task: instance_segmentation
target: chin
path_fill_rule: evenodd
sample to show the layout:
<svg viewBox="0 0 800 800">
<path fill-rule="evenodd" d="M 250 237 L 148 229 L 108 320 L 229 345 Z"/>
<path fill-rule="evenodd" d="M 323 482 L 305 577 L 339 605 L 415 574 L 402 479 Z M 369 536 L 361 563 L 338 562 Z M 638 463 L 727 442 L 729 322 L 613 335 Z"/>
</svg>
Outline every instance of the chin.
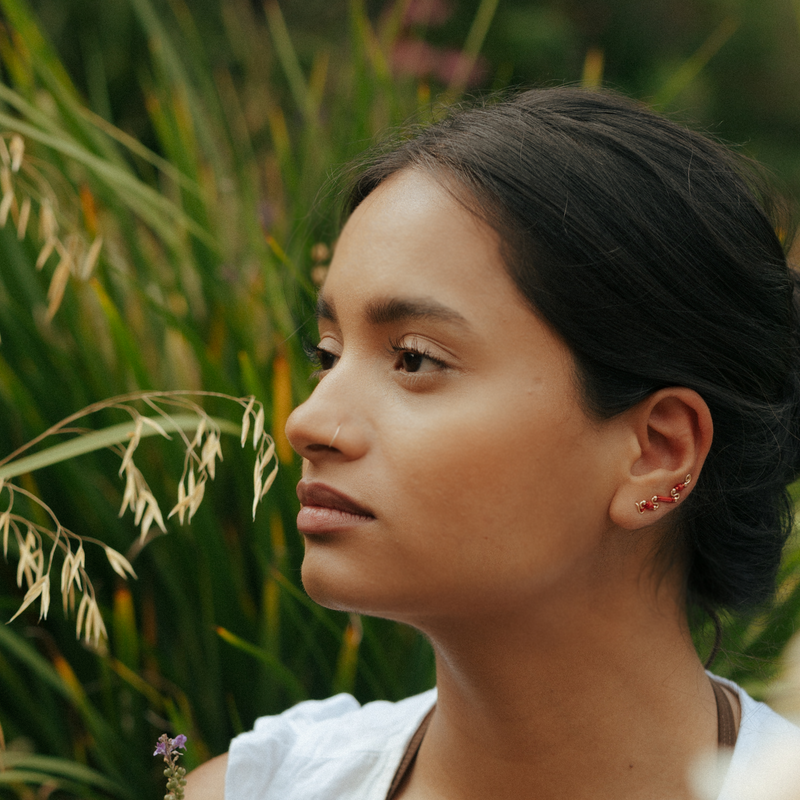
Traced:
<svg viewBox="0 0 800 800">
<path fill-rule="evenodd" d="M 301 575 L 303 586 L 310 598 L 323 607 L 334 610 L 358 613 L 364 613 L 365 587 L 358 585 L 366 582 L 356 580 L 352 570 L 341 564 L 328 553 L 314 552 L 314 548 L 307 548 L 302 566 Z"/>
<path fill-rule="evenodd" d="M 332 586 L 330 581 L 321 576 L 314 569 L 306 569 L 304 562 L 301 575 L 303 587 L 310 598 L 321 606 L 333 610 L 360 613 L 353 605 L 342 596 L 341 587 Z"/>
<path fill-rule="evenodd" d="M 395 586 L 391 580 L 383 580 L 375 576 L 381 573 L 360 564 L 356 564 L 344 559 L 340 560 L 328 553 L 310 552 L 311 548 L 307 548 L 301 571 L 303 587 L 310 598 L 325 608 L 406 622 L 408 617 L 404 613 L 413 602 L 412 598 L 404 598 L 401 587 Z"/>
</svg>

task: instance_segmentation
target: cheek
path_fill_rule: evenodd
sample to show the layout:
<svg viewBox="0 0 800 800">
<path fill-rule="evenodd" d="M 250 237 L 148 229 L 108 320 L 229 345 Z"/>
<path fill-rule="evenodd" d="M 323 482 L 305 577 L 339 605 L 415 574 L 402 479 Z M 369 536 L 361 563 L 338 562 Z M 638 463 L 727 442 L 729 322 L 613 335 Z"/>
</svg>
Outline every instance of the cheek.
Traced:
<svg viewBox="0 0 800 800">
<path fill-rule="evenodd" d="M 412 622 L 434 612 L 446 615 L 498 613 L 528 602 L 575 572 L 584 572 L 608 516 L 597 477 L 606 471 L 603 442 L 578 408 L 567 403 L 558 391 L 532 393 L 494 382 L 488 400 L 474 392 L 467 396 L 384 403 L 385 415 L 372 417 L 372 430 L 376 432 L 367 460 L 361 467 L 365 482 L 379 504 L 376 528 L 330 541 L 308 543 L 302 576 L 309 594 L 324 605 Z"/>
<path fill-rule="evenodd" d="M 596 467 L 592 436 L 583 423 L 581 412 L 569 413 L 546 397 L 538 404 L 525 397 L 518 402 L 505 402 L 503 413 L 488 413 L 484 405 L 451 404 L 445 412 L 427 417 L 415 413 L 413 426 L 395 424 L 387 449 L 398 454 L 392 463 L 396 517 L 416 533 L 457 540 L 462 551 L 472 539 L 478 547 L 488 539 L 499 545 L 518 535 L 523 542 L 534 536 L 558 545 L 566 532 L 587 524 L 588 505 L 582 487 L 591 486 Z"/>
</svg>

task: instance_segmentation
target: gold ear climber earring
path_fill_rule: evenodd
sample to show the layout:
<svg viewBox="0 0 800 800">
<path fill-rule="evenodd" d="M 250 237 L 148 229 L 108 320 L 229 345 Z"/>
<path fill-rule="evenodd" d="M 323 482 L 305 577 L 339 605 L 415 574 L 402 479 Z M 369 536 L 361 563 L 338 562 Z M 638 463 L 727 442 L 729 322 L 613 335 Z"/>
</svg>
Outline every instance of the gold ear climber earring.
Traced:
<svg viewBox="0 0 800 800">
<path fill-rule="evenodd" d="M 677 503 L 680 499 L 680 494 L 691 481 L 691 474 L 687 474 L 683 482 L 676 484 L 671 490 L 669 496 L 654 495 L 650 500 L 645 500 L 634 503 L 640 513 L 644 513 L 645 510 L 654 510 L 658 509 L 660 503 Z"/>
</svg>

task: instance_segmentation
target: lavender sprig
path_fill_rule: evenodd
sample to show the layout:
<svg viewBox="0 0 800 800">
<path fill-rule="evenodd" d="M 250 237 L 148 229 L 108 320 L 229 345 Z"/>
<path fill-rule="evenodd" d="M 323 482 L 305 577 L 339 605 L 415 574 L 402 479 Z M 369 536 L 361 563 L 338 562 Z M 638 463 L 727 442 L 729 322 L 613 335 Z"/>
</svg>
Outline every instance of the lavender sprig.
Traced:
<svg viewBox="0 0 800 800">
<path fill-rule="evenodd" d="M 185 768 L 178 766 L 177 760 L 181 754 L 178 750 L 185 750 L 187 737 L 181 733 L 174 738 L 169 738 L 167 734 L 162 734 L 158 741 L 153 756 L 162 755 L 167 766 L 163 773 L 167 780 L 167 792 L 163 800 L 184 800 L 184 788 L 186 784 L 186 772 Z"/>
</svg>

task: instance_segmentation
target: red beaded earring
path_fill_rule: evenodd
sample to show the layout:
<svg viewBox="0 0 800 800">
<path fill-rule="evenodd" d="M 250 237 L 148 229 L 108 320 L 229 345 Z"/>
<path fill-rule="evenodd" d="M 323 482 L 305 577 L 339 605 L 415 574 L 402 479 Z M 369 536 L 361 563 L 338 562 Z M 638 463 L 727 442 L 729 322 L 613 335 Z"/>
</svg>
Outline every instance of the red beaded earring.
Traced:
<svg viewBox="0 0 800 800">
<path fill-rule="evenodd" d="M 677 503 L 680 499 L 680 492 L 684 490 L 691 481 L 691 474 L 687 474 L 684 480 L 671 489 L 669 496 L 654 495 L 650 500 L 645 500 L 634 503 L 640 513 L 644 513 L 645 510 L 654 510 L 658 509 L 660 503 Z"/>
</svg>

